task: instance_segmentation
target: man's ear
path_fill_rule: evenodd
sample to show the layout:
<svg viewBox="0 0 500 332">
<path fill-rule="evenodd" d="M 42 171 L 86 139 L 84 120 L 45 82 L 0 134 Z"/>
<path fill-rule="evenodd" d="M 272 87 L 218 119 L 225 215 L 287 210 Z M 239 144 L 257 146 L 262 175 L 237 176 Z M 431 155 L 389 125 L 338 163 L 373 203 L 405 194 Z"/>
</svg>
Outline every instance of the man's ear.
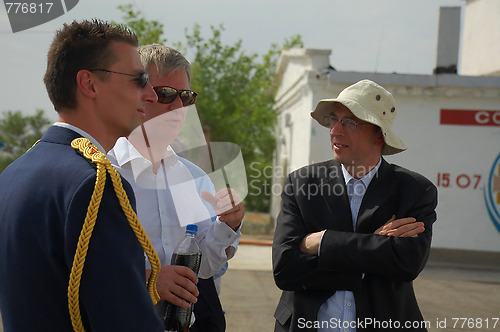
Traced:
<svg viewBox="0 0 500 332">
<path fill-rule="evenodd" d="M 376 145 L 378 145 L 382 147 L 385 143 L 385 141 L 383 133 L 381 129 L 378 129 L 376 135 Z"/>
<path fill-rule="evenodd" d="M 77 74 L 76 78 L 77 82 L 77 89 L 84 95 L 89 98 L 94 98 L 96 93 L 96 90 L 94 84 L 96 77 L 92 75 L 90 71 L 86 70 L 80 70 Z"/>
</svg>

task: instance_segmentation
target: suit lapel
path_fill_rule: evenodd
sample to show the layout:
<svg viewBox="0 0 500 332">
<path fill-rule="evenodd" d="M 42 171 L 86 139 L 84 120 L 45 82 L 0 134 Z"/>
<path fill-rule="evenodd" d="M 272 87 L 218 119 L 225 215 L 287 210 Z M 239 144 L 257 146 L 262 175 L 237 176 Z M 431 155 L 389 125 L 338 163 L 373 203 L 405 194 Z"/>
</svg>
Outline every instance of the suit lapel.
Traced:
<svg viewBox="0 0 500 332">
<path fill-rule="evenodd" d="M 340 164 L 333 160 L 332 159 L 329 169 L 329 174 L 326 175 L 328 179 L 329 186 L 328 195 L 325 195 L 326 203 L 332 213 L 332 218 L 340 228 L 339 231 L 353 232 L 351 213 L 345 182 Z"/>
<path fill-rule="evenodd" d="M 370 222 L 375 212 L 379 210 L 380 206 L 396 193 L 395 184 L 393 180 L 391 166 L 382 158 L 382 162 L 377 173 L 368 187 L 362 201 L 358 215 L 356 228 L 358 232 L 371 232 L 382 225 L 374 225 Z"/>
</svg>

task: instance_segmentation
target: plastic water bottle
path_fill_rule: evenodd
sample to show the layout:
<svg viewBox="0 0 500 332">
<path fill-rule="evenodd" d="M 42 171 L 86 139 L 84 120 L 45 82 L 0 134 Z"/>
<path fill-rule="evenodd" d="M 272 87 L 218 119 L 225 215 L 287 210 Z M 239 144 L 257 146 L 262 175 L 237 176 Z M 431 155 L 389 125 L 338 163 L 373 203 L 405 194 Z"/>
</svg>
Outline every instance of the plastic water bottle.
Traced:
<svg viewBox="0 0 500 332">
<path fill-rule="evenodd" d="M 185 238 L 179 243 L 173 253 L 171 260 L 171 265 L 179 265 L 188 267 L 198 274 L 201 262 L 201 250 L 196 241 L 196 236 L 199 226 L 190 224 L 186 226 Z M 164 319 L 164 326 L 166 331 L 172 331 L 183 332 L 188 330 L 194 305 L 192 303 L 189 309 L 184 309 L 167 302 L 167 307 Z"/>
</svg>

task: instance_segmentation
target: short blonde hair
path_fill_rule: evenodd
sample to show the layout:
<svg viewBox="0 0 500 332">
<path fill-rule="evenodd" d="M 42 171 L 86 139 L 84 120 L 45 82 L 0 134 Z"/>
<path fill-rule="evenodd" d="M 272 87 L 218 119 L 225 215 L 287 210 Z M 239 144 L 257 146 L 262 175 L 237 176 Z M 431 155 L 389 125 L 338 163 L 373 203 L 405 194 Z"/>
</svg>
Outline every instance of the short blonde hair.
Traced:
<svg viewBox="0 0 500 332">
<path fill-rule="evenodd" d="M 142 63 L 147 71 L 151 65 L 155 65 L 158 73 L 160 76 L 183 69 L 186 72 L 188 80 L 190 83 L 191 69 L 191 64 L 181 53 L 174 49 L 169 47 L 158 44 L 152 44 L 141 46 L 138 49 Z"/>
</svg>

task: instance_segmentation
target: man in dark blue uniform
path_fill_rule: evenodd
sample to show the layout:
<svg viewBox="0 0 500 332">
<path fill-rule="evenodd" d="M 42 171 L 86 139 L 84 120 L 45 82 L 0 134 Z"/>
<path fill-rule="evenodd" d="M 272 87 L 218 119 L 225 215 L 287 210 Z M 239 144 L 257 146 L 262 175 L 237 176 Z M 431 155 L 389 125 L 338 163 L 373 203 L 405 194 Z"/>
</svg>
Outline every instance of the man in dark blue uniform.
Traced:
<svg viewBox="0 0 500 332">
<path fill-rule="evenodd" d="M 0 307 L 5 331 L 72 331 L 74 308 L 79 309 L 83 326 L 74 330 L 101 331 L 163 331 L 162 324 L 154 310 L 152 299 L 146 287 L 144 250 L 130 225 L 130 216 L 125 214 L 121 204 L 125 201 L 135 211 L 135 200 L 130 185 L 123 180 L 123 187 L 130 201 L 122 194 L 119 198 L 108 173 L 104 187 L 96 186 L 96 162 L 88 159 L 89 155 L 101 155 L 100 162 L 105 164 L 104 154 L 113 147 L 118 137 L 128 135 L 141 121 L 147 103 L 154 103 L 157 99 L 137 52 L 137 38 L 125 27 L 114 27 L 104 22 L 95 20 L 71 23 L 57 32 L 48 54 L 48 64 L 44 80 L 50 98 L 59 116 L 59 121 L 49 128 L 39 143 L 10 165 L 0 176 Z M 83 253 L 84 261 L 74 265 L 81 274 L 74 303 L 68 306 L 68 299 L 76 286 L 69 280 L 76 252 Z M 70 145 L 74 140 L 82 137 L 94 144 L 84 153 Z M 95 220 L 95 226 L 90 234 L 81 233 L 86 220 Z M 88 250 L 76 249 L 80 237 L 87 238 Z M 89 206 L 97 206 L 97 212 L 90 213 Z M 102 197 L 91 196 L 97 193 Z"/>
</svg>

